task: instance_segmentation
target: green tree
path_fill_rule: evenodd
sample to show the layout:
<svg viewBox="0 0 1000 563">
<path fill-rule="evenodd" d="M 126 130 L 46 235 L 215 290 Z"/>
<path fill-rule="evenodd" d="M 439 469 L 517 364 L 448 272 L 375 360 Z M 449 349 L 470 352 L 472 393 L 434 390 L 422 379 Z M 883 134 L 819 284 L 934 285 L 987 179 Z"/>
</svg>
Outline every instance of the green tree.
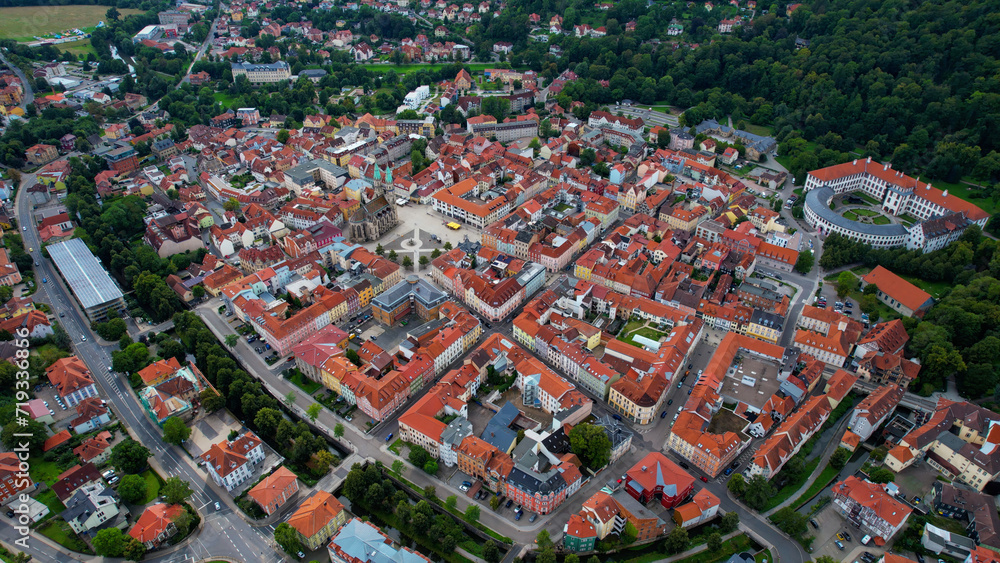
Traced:
<svg viewBox="0 0 1000 563">
<path fill-rule="evenodd" d="M 746 488 L 746 482 L 742 474 L 736 473 L 738 474 L 733 475 L 727 483 L 727 487 L 732 494 L 738 498 L 743 496 Z"/>
<path fill-rule="evenodd" d="M 238 343 L 239 339 L 238 335 L 234 334 L 230 334 L 225 336 L 225 342 L 226 346 L 232 349 Z"/>
<path fill-rule="evenodd" d="M 225 400 L 219 393 L 212 389 L 207 388 L 201 392 L 199 398 L 204 411 L 208 413 L 214 412 L 225 406 Z"/>
<path fill-rule="evenodd" d="M 386 253 L 383 247 L 379 242 L 375 250 L 375 253 L 380 256 L 382 256 Z"/>
<path fill-rule="evenodd" d="M 311 421 L 315 422 L 322 409 L 322 405 L 318 403 L 314 403 L 308 407 L 306 412 Z"/>
<path fill-rule="evenodd" d="M 391 469 L 392 471 L 397 477 L 401 475 L 405 467 L 405 465 L 401 460 L 397 459 L 392 462 Z"/>
<path fill-rule="evenodd" d="M 356 365 L 360 367 L 363 363 L 358 354 L 355 350 L 349 348 L 345 350 L 345 357 L 350 361 Z"/>
<path fill-rule="evenodd" d="M 453 247 L 451 243 L 449 242 L 445 242 L 443 246 L 443 249 L 444 247 L 445 251 L 449 251 L 453 249 Z"/>
<path fill-rule="evenodd" d="M 429 454 L 426 449 L 421 446 L 414 444 L 410 444 L 409 447 L 408 460 L 414 465 L 422 468 L 424 464 L 431 459 Z"/>
<path fill-rule="evenodd" d="M 428 485 L 423 488 L 423 494 L 427 499 L 432 500 L 436 499 L 436 488 L 432 485 Z"/>
<path fill-rule="evenodd" d="M 438 469 L 438 464 L 436 460 L 430 458 L 423 466 L 423 470 L 427 473 L 433 475 L 437 473 Z"/>
<path fill-rule="evenodd" d="M 43 424 L 35 420 L 29 419 L 22 419 L 26 421 L 23 425 L 19 423 L 15 424 L 9 423 L 4 425 L 0 435 L 0 439 L 8 450 L 12 450 L 24 442 L 28 444 L 29 453 L 41 455 L 44 443 L 48 437 L 48 428 Z M 13 388 L 9 386 L 8 390 Z"/>
<path fill-rule="evenodd" d="M 422 255 L 419 259 L 419 263 L 421 267 L 421 268 L 425 267 L 430 263 L 430 259 L 426 255 Z"/>
<path fill-rule="evenodd" d="M 836 290 L 837 294 L 840 298 L 844 298 L 858 287 L 858 279 L 854 274 L 849 271 L 845 271 L 838 274 Z"/>
<path fill-rule="evenodd" d="M 334 434 L 336 438 L 342 438 L 345 430 L 343 424 L 338 422 L 335 426 L 334 429 Z"/>
<path fill-rule="evenodd" d="M 465 518 L 468 522 L 475 523 L 479 521 L 480 515 L 480 508 L 474 504 L 469 504 L 464 512 Z"/>
<path fill-rule="evenodd" d="M 747 481 L 743 497 L 743 501 L 751 508 L 759 512 L 764 508 L 775 493 L 774 487 L 771 484 L 763 475 L 755 474 Z"/>
<path fill-rule="evenodd" d="M 729 511 L 720 520 L 720 530 L 724 533 L 729 533 L 734 531 L 738 528 L 739 520 L 738 514 L 734 511 Z"/>
<path fill-rule="evenodd" d="M 814 257 L 811 250 L 806 249 L 800 252 L 798 259 L 795 265 L 795 270 L 803 275 L 807 274 L 812 270 L 814 263 Z"/>
<path fill-rule="evenodd" d="M 296 395 L 294 391 L 289 391 L 283 398 L 283 402 L 290 407 L 295 401 Z"/>
<path fill-rule="evenodd" d="M 413 264 L 412 258 L 408 255 L 403 258 L 402 262 L 402 266 L 406 269 L 408 270 L 412 270 Z"/>
<path fill-rule="evenodd" d="M 874 295 L 868 294 L 864 294 L 859 301 L 859 308 L 862 312 L 870 315 L 874 313 L 878 310 L 878 298 Z"/>
<path fill-rule="evenodd" d="M 488 541 L 483 545 L 482 554 L 483 559 L 489 563 L 499 563 L 501 555 L 499 548 L 493 541 Z"/>
<path fill-rule="evenodd" d="M 445 500 L 445 506 L 450 510 L 454 510 L 457 506 L 457 496 L 453 495 L 449 495 Z"/>
<path fill-rule="evenodd" d="M 718 532 L 713 532 L 707 536 L 706 545 L 710 552 L 717 552 L 721 549 L 722 543 L 722 535 Z"/>
<path fill-rule="evenodd" d="M 584 423 L 573 427 L 569 435 L 571 449 L 587 467 L 596 470 L 603 468 L 610 462 L 611 452 L 611 442 L 603 428 L 599 426 Z"/>
<path fill-rule="evenodd" d="M 550 536 L 550 534 L 547 529 L 542 529 L 536 536 L 535 542 L 540 550 L 544 550 L 553 547 L 553 542 Z"/>
<path fill-rule="evenodd" d="M 163 424 L 163 441 L 170 444 L 179 445 L 183 442 L 188 439 L 191 433 L 191 429 L 182 419 L 175 417 L 169 417 Z"/>
<path fill-rule="evenodd" d="M 276 135 L 276 140 L 280 143 L 285 144 L 289 141 L 290 133 L 285 129 L 280 129 Z"/>
<path fill-rule="evenodd" d="M 770 520 L 780 529 L 793 538 L 802 536 L 807 530 L 807 516 L 800 514 L 790 507 L 784 507 L 770 516 Z"/>
<path fill-rule="evenodd" d="M 848 449 L 839 447 L 830 458 L 830 465 L 838 470 L 844 467 L 850 459 L 852 454 Z"/>
<path fill-rule="evenodd" d="M 571 554 L 567 554 L 564 558 L 563 563 L 580 563 L 580 560 L 578 555 L 574 553 L 569 553 Z"/>
<path fill-rule="evenodd" d="M 324 449 L 316 452 L 312 457 L 314 465 L 314 469 L 313 473 L 318 476 L 322 476 L 326 474 L 337 459 L 332 453 Z"/>
<path fill-rule="evenodd" d="M 874 483 L 888 483 L 893 481 L 896 475 L 891 470 L 881 467 L 872 470 L 868 479 Z"/>
<path fill-rule="evenodd" d="M 119 529 L 111 527 L 98 531 L 93 538 L 92 542 L 95 552 L 99 555 L 106 557 L 121 557 L 124 551 L 127 536 Z"/>
<path fill-rule="evenodd" d="M 499 496 L 493 495 L 490 498 L 490 506 L 492 510 L 496 511 L 499 507 L 501 503 L 501 500 Z"/>
<path fill-rule="evenodd" d="M 556 557 L 554 549 L 550 547 L 551 548 L 541 550 L 535 558 L 535 563 L 556 563 Z"/>
<path fill-rule="evenodd" d="M 150 450 L 138 442 L 132 439 L 126 439 L 113 446 L 111 454 L 108 462 L 123 474 L 139 474 L 148 467 L 147 460 L 151 455 Z"/>
<path fill-rule="evenodd" d="M 122 477 L 117 490 L 120 497 L 126 502 L 132 504 L 144 504 L 147 493 L 147 482 L 141 475 L 129 474 Z"/>
<path fill-rule="evenodd" d="M 179 504 L 186 501 L 192 494 L 193 492 L 189 483 L 175 476 L 167 478 L 160 491 L 166 503 L 171 504 Z"/>
<path fill-rule="evenodd" d="M 687 549 L 690 542 L 689 534 L 685 528 L 678 526 L 673 529 L 667 536 L 664 542 L 664 549 L 669 553 L 679 553 Z"/>
<path fill-rule="evenodd" d="M 275 540 L 282 548 L 285 552 L 292 556 L 296 556 L 297 553 L 303 550 L 303 546 L 299 538 L 298 532 L 286 522 L 282 522 L 275 528 L 274 535 Z"/>
<path fill-rule="evenodd" d="M 126 539 L 122 554 L 123 558 L 129 561 L 141 561 L 146 553 L 146 548 L 143 543 L 129 536 Z"/>
<path fill-rule="evenodd" d="M 390 250 L 388 255 L 388 259 L 393 262 L 397 262 L 398 256 L 395 250 Z"/>
</svg>

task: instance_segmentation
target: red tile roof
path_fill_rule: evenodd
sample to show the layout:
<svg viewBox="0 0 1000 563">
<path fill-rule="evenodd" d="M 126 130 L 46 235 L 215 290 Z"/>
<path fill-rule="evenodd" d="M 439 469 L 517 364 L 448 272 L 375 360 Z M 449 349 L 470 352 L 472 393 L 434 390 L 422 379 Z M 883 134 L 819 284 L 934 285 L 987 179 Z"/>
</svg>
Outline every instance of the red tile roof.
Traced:
<svg viewBox="0 0 1000 563">
<path fill-rule="evenodd" d="M 896 500 L 886 493 L 882 485 L 860 480 L 853 475 L 831 487 L 835 496 L 840 495 L 850 498 L 855 502 L 872 510 L 882 519 L 894 527 L 900 525 L 912 511 L 912 509 Z"/>
<path fill-rule="evenodd" d="M 904 279 L 881 266 L 876 266 L 871 272 L 862 278 L 866 284 L 875 284 L 882 293 L 889 296 L 906 307 L 915 312 L 931 299 L 930 295 Z"/>
<path fill-rule="evenodd" d="M 156 542 L 158 536 L 165 531 L 175 518 L 177 518 L 184 509 L 179 505 L 168 505 L 159 503 L 146 508 L 128 533 L 132 537 L 141 542 Z"/>
</svg>

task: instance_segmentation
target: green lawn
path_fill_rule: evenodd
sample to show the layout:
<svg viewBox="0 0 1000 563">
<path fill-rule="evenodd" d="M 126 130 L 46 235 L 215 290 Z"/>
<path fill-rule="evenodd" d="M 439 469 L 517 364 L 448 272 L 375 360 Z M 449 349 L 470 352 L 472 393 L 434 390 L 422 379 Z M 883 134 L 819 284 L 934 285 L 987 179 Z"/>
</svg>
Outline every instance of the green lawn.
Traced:
<svg viewBox="0 0 1000 563">
<path fill-rule="evenodd" d="M 396 439 L 388 448 L 398 456 L 401 455 L 400 451 L 403 444 L 402 439 Z"/>
<path fill-rule="evenodd" d="M 991 215 L 1000 210 L 1000 205 L 995 204 L 992 199 L 986 198 L 974 198 L 970 196 L 979 191 L 979 189 L 962 183 L 951 183 L 940 180 L 935 180 L 925 177 L 920 177 L 921 181 L 929 183 L 935 188 L 943 190 L 947 190 L 950 195 L 954 195 L 979 207 Z"/>
<path fill-rule="evenodd" d="M 911 276 L 901 276 L 906 280 L 935 297 L 935 298 L 939 298 L 945 290 L 951 287 L 951 284 L 944 282 L 930 282 Z"/>
<path fill-rule="evenodd" d="M 797 479 L 790 481 L 776 493 L 776 495 L 770 499 L 764 510 L 767 511 L 772 509 L 791 497 L 795 493 L 798 491 L 819 464 L 820 458 L 818 457 L 805 464 L 805 467 Z"/>
<path fill-rule="evenodd" d="M 301 374 L 301 372 L 294 372 L 292 376 L 289 380 L 310 396 L 321 388 L 322 384 L 310 380 Z"/>
<path fill-rule="evenodd" d="M 880 216 L 874 218 L 872 222 L 873 224 L 878 225 L 886 225 L 891 223 L 891 220 L 889 218 L 880 215 Z"/>
<path fill-rule="evenodd" d="M 64 52 L 68 52 L 79 57 L 85 57 L 89 54 L 94 54 L 96 57 L 96 52 L 88 39 L 78 41 L 70 42 L 57 45 L 58 49 Z"/>
<path fill-rule="evenodd" d="M 41 534 L 72 551 L 93 555 L 93 551 L 70 529 L 68 524 L 60 518 L 51 520 L 38 530 Z"/>
<path fill-rule="evenodd" d="M 861 193 L 854 193 L 867 202 L 873 205 L 880 205 L 881 203 L 879 200 L 867 194 Z"/>
<path fill-rule="evenodd" d="M 852 211 L 859 216 L 869 216 L 867 217 L 882 216 L 879 212 L 873 210 L 865 209 L 856 209 Z"/>
<path fill-rule="evenodd" d="M 35 351 L 43 361 L 46 367 L 50 365 L 56 361 L 69 355 L 68 353 L 58 348 L 52 344 L 45 344 L 45 345 L 38 347 Z"/>
<path fill-rule="evenodd" d="M 777 559 L 773 556 L 775 555 L 769 551 L 771 550 L 763 550 L 755 554 L 755 559 L 756 563 L 774 563 Z"/>
<path fill-rule="evenodd" d="M 57 464 L 51 461 L 38 460 L 32 462 L 29 470 L 29 474 L 33 481 L 38 482 L 44 482 L 50 486 L 55 483 L 56 479 L 62 472 Z"/>
<path fill-rule="evenodd" d="M 233 97 L 225 93 L 221 92 L 214 92 L 213 96 L 215 100 L 220 103 L 227 108 L 232 107 L 235 101 Z"/>
<path fill-rule="evenodd" d="M 723 542 L 721 548 L 717 551 L 705 550 L 683 559 L 684 563 L 714 563 L 727 560 L 733 555 L 751 549 L 751 540 L 745 535 L 739 535 Z M 619 559 L 615 556 L 626 552 L 620 552 L 610 557 L 607 561 L 619 561 L 623 563 L 653 563 L 664 559 L 672 555 L 668 553 L 649 553 L 630 559 Z"/>
<path fill-rule="evenodd" d="M 649 327 L 644 326 L 629 332 L 622 332 L 623 336 L 619 336 L 618 340 L 622 341 L 637 347 L 643 347 L 634 341 L 634 335 L 640 335 L 652 340 L 657 341 L 661 338 L 667 336 L 665 333 L 656 330 Z"/>
<path fill-rule="evenodd" d="M 85 31 L 86 27 L 95 26 L 98 22 L 106 19 L 107 6 L 93 5 L 61 5 L 59 6 L 34 6 L 10 7 L 0 9 L 0 38 L 7 38 L 30 41 L 36 36 L 63 32 L 78 28 Z M 119 8 L 122 18 L 128 15 L 141 14 L 142 10 Z"/>
<path fill-rule="evenodd" d="M 40 493 L 35 496 L 35 500 L 47 506 L 52 514 L 58 514 L 65 510 L 65 506 L 58 498 L 52 489 L 48 489 Z"/>
<path fill-rule="evenodd" d="M 145 502 L 149 503 L 153 501 L 158 497 L 162 479 L 151 469 L 148 469 L 140 475 L 145 479 L 147 486 L 147 493 Z"/>
<path fill-rule="evenodd" d="M 750 133 L 757 135 L 766 136 L 770 136 L 772 133 L 771 127 L 758 125 L 748 123 L 745 130 Z"/>
<path fill-rule="evenodd" d="M 827 487 L 833 480 L 836 476 L 839 470 L 832 466 L 828 465 L 820 474 L 816 480 L 811 484 L 809 488 L 792 503 L 792 508 L 797 509 L 809 501 Z"/>
</svg>

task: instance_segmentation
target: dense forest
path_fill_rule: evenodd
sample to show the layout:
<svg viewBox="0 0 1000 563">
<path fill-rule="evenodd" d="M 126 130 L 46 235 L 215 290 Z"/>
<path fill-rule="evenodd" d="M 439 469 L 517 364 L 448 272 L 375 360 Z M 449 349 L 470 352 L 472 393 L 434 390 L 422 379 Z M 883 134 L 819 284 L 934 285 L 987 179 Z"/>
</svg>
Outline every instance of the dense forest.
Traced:
<svg viewBox="0 0 1000 563">
<path fill-rule="evenodd" d="M 893 249 L 873 249 L 869 246 L 834 234 L 828 237 L 824 243 L 820 266 L 827 270 L 850 264 L 860 263 L 870 267 L 881 265 L 900 275 L 914 277 L 930 282 L 946 282 L 950 287 L 922 319 L 902 318 L 911 338 L 907 345 L 907 353 L 919 359 L 922 366 L 918 379 L 909 385 L 912 391 L 927 395 L 937 389 L 943 389 L 947 379 L 954 374 L 959 393 L 968 398 L 992 397 L 1000 382 L 1000 260 L 1000 244 L 973 226 L 966 230 L 959 239 L 943 249 L 925 254 L 917 250 Z"/>
<path fill-rule="evenodd" d="M 474 38 L 519 40 L 510 62 L 527 65 L 551 77 L 567 67 L 583 78 L 569 85 L 558 98 L 602 104 L 629 98 L 645 103 L 666 102 L 689 110 L 685 122 L 692 124 L 706 117 L 733 116 L 734 120 L 772 126 L 779 141 L 800 136 L 809 143 L 795 151 L 794 172 L 824 163 L 817 153 L 854 151 L 893 161 L 897 169 L 926 172 L 935 178 L 956 181 L 965 176 L 994 181 L 1000 178 L 1000 64 L 1000 14 L 988 0 L 935 0 L 927 1 L 823 0 L 802 5 L 786 18 L 783 5 L 764 2 L 758 8 L 771 10 L 729 35 L 694 48 L 668 43 L 663 31 L 684 3 L 655 4 L 646 11 L 644 3 L 627 0 L 602 13 L 610 35 L 597 39 L 562 36 L 553 41 L 564 49 L 561 59 L 548 55 L 549 44 L 527 42 L 527 15 L 535 11 L 546 19 L 555 12 L 566 15 L 565 27 L 590 5 L 582 0 L 512 0 L 503 16 L 473 27 Z M 688 9 L 684 41 L 703 35 L 714 18 L 698 6 Z M 637 21 L 636 33 L 615 35 L 610 33 L 632 19 Z M 797 37 L 810 41 L 808 47 L 796 49 Z M 608 89 L 597 81 L 610 80 Z M 647 40 L 663 39 L 659 46 Z"/>
</svg>

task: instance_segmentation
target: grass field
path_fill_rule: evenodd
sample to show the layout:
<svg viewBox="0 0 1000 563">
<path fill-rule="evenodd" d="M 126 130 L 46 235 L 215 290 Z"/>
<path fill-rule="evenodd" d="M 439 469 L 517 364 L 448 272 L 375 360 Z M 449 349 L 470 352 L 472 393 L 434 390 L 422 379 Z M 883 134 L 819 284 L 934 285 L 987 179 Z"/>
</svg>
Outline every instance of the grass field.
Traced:
<svg viewBox="0 0 1000 563">
<path fill-rule="evenodd" d="M 58 498 L 55 492 L 51 489 L 48 489 L 35 496 L 35 499 L 48 507 L 51 513 L 58 514 L 65 510 L 65 506 Z"/>
<path fill-rule="evenodd" d="M 89 5 L 70 5 L 66 6 L 41 6 L 0 8 L 0 38 L 10 38 L 30 41 L 36 36 L 95 26 L 98 22 L 106 19 L 107 6 Z M 142 10 L 128 9 L 118 9 L 122 16 L 141 14 Z"/>
<path fill-rule="evenodd" d="M 158 497 L 161 484 L 160 479 L 152 470 L 147 470 L 141 474 L 147 484 L 147 488 L 146 503 L 149 503 L 153 501 Z"/>
<path fill-rule="evenodd" d="M 234 98 L 226 93 L 220 92 L 215 92 L 213 95 L 215 101 L 219 102 L 227 108 L 232 106 L 234 102 Z"/>
<path fill-rule="evenodd" d="M 51 486 L 62 472 L 55 462 L 40 460 L 32 462 L 29 470 L 29 474 L 32 480 L 36 482 L 44 482 Z"/>
<path fill-rule="evenodd" d="M 624 334 L 624 336 L 619 336 L 618 339 L 631 345 L 642 348 L 642 345 L 634 341 L 634 336 L 640 335 L 654 341 L 658 341 L 663 337 L 668 336 L 664 333 L 656 330 L 645 326 Z"/>
<path fill-rule="evenodd" d="M 946 289 L 953 287 L 948 282 L 930 282 L 911 276 L 901 276 L 906 280 L 930 294 L 932 297 L 939 298 Z"/>
<path fill-rule="evenodd" d="M 96 57 L 96 52 L 92 46 L 89 39 L 79 41 L 69 42 L 57 45 L 57 48 L 64 52 L 68 52 L 79 57 L 83 56 L 84 57 L 89 54 L 94 54 Z"/>
<path fill-rule="evenodd" d="M 70 529 L 68 524 L 60 518 L 51 520 L 43 527 L 37 530 L 43 535 L 65 547 L 73 551 L 89 554 L 93 554 L 93 551 Z"/>
<path fill-rule="evenodd" d="M 312 395 L 322 387 L 320 383 L 312 381 L 303 376 L 300 372 L 295 372 L 289 380 L 309 395 Z"/>
</svg>

